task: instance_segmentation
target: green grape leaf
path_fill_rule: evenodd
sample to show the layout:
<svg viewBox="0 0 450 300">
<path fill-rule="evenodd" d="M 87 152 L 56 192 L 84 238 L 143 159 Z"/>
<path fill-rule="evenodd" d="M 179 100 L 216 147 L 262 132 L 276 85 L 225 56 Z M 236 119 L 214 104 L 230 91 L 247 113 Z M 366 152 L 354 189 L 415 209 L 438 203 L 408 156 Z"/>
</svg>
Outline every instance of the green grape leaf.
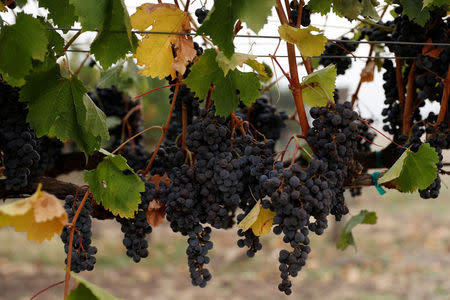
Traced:
<svg viewBox="0 0 450 300">
<path fill-rule="evenodd" d="M 302 95 L 304 103 L 311 107 L 318 106 L 324 106 L 330 101 L 334 102 L 333 93 L 335 89 L 335 84 L 337 75 L 335 66 L 331 64 L 325 68 L 314 72 L 310 74 L 305 77 L 302 83 L 303 88 L 302 91 Z"/>
<path fill-rule="evenodd" d="M 336 245 L 337 249 L 344 250 L 350 245 L 353 245 L 356 249 L 356 246 L 352 232 L 352 229 L 356 226 L 360 224 L 368 224 L 372 225 L 377 223 L 377 217 L 375 212 L 370 212 L 366 210 L 361 210 L 359 214 L 351 218 L 346 224 L 342 230 L 339 240 Z"/>
<path fill-rule="evenodd" d="M 424 0 L 423 3 L 423 7 L 427 7 L 434 6 L 439 7 L 445 5 L 449 5 L 449 4 L 448 0 Z"/>
<path fill-rule="evenodd" d="M 332 0 L 310 0 L 308 3 L 308 8 L 310 8 L 313 12 L 317 12 L 321 14 L 321 15 L 325 15 L 330 11 L 332 3 Z"/>
<path fill-rule="evenodd" d="M 197 34 L 209 35 L 214 43 L 214 44 L 218 46 L 220 50 L 224 52 L 227 57 L 231 56 L 234 52 L 234 46 L 233 42 L 234 32 L 234 25 L 237 19 L 232 4 L 233 0 L 218 0 L 214 1 L 214 5 L 201 26 L 197 29 Z"/>
<path fill-rule="evenodd" d="M 101 288 L 94 284 L 88 281 L 76 274 L 72 273 L 71 276 L 79 283 L 75 289 L 72 289 L 66 299 L 67 300 L 121 300 L 113 296 Z"/>
<path fill-rule="evenodd" d="M 375 20 L 379 20 L 380 18 L 372 2 L 372 0 L 362 0 L 363 7 L 361 13 L 362 16 L 371 18 Z"/>
<path fill-rule="evenodd" d="M 358 0 L 333 0 L 333 8 L 335 12 L 339 15 L 343 16 L 351 20 L 355 19 L 362 13 L 363 7 L 363 3 Z"/>
<path fill-rule="evenodd" d="M 123 0 L 110 0 L 111 2 L 108 7 L 112 12 L 106 15 L 105 21 L 91 47 L 91 51 L 105 70 L 119 59 L 124 57 L 129 51 L 134 52 L 137 44 L 137 38 L 131 31 L 131 27 L 129 15 L 123 2 Z"/>
<path fill-rule="evenodd" d="M 63 37 L 55 30 L 46 30 L 46 32 L 48 39 L 48 50 L 50 50 L 50 52 L 46 54 L 48 55 L 53 55 L 54 51 L 57 55 L 62 53 L 63 51 L 64 46 L 65 42 Z M 53 25 L 49 23 L 51 22 L 45 20 L 44 17 L 38 16 L 37 18 L 45 28 L 49 28 Z M 33 72 L 36 72 L 34 65 L 33 67 Z M 47 57 L 45 60 L 48 61 Z"/>
<path fill-rule="evenodd" d="M 32 67 L 32 59 L 43 61 L 47 52 L 48 38 L 45 27 L 33 16 L 22 13 L 18 13 L 16 23 L 13 25 L 1 27 L 0 38 L 0 72 L 18 80 L 23 78 L 28 74 Z"/>
<path fill-rule="evenodd" d="M 29 113 L 26 119 L 39 137 L 46 135 L 58 138 L 63 141 L 70 140 L 74 140 L 80 148 L 89 155 L 100 148 L 103 140 L 107 140 L 109 137 L 105 119 L 105 114 L 98 108 L 95 105 L 86 93 L 87 91 L 83 84 L 76 76 L 72 75 L 71 78 L 65 78 L 61 76 L 59 65 L 54 65 L 54 67 L 45 71 L 33 73 L 26 77 L 26 83 L 22 88 L 20 94 L 20 102 L 28 102 Z"/>
<path fill-rule="evenodd" d="M 394 164 L 378 181 L 379 184 L 391 182 L 396 186 L 396 188 L 402 192 L 412 192 L 418 189 L 425 189 L 434 182 L 437 176 L 437 167 L 436 165 L 439 161 L 439 156 L 435 149 L 427 143 L 425 143 L 420 146 L 418 151 L 414 153 L 408 149 L 404 151 L 398 160 Z"/>
<path fill-rule="evenodd" d="M 252 55 L 248 54 L 238 53 L 234 53 L 229 59 L 228 57 L 224 55 L 224 53 L 220 51 L 217 55 L 216 58 L 217 63 L 224 73 L 225 77 L 230 70 L 235 70 L 237 66 L 241 66 L 249 60 L 251 59 L 255 60 L 257 56 Z"/>
<path fill-rule="evenodd" d="M 111 8 L 112 0 L 98 0 L 94 1 L 76 0 L 69 0 L 69 3 L 73 5 L 75 9 L 75 13 L 78 17 L 78 21 L 81 23 L 83 30 L 87 31 L 90 30 L 100 30 L 104 25 L 106 21 L 112 14 Z"/>
<path fill-rule="evenodd" d="M 274 4 L 274 0 L 248 0 L 244 1 L 240 0 L 216 0 L 213 7 L 205 20 L 197 31 L 197 34 L 209 35 L 213 41 L 226 56 L 229 57 L 234 53 L 234 46 L 233 42 L 234 34 L 234 26 L 237 20 L 240 19 L 247 24 L 248 27 L 255 32 L 259 32 L 266 22 L 271 13 L 271 9 Z"/>
<path fill-rule="evenodd" d="M 407 15 L 410 19 L 416 23 L 421 26 L 424 26 L 430 18 L 430 13 L 428 8 L 424 6 L 422 1 L 420 0 L 400 0 L 401 5 L 402 3 L 403 9 L 403 14 Z"/>
<path fill-rule="evenodd" d="M 105 88 L 109 87 L 113 85 L 117 87 L 119 83 L 120 84 L 122 72 L 124 68 L 124 61 L 119 61 L 115 66 L 110 68 L 106 71 L 101 73 L 100 78 L 97 84 L 98 89 L 99 88 Z"/>
<path fill-rule="evenodd" d="M 120 155 L 107 155 L 95 170 L 84 171 L 84 180 L 88 183 L 96 201 L 102 204 L 106 209 L 110 211 L 115 215 L 128 218 L 132 218 L 141 201 L 141 197 L 140 193 L 145 191 L 145 185 L 136 173 L 128 166 L 125 158 Z"/>
<path fill-rule="evenodd" d="M 75 15 L 75 9 L 73 5 L 69 3 L 69 0 L 60 0 L 56 1 L 52 0 L 39 0 L 39 6 L 46 8 L 49 10 L 48 18 L 53 19 L 53 23 L 58 26 L 62 28 L 70 28 L 77 19 Z"/>
<path fill-rule="evenodd" d="M 272 14 L 272 8 L 275 4 L 275 0 L 248 0 L 244 1 L 240 0 L 234 0 L 233 3 L 234 6 L 238 6 L 237 9 L 238 10 L 237 15 L 238 19 L 239 19 L 246 23 L 247 27 L 254 31 L 256 34 L 260 31 L 267 22 L 268 17 Z"/>
<path fill-rule="evenodd" d="M 282 24 L 278 29 L 281 39 L 285 40 L 285 41 L 296 45 L 302 55 L 310 57 L 310 56 L 314 56 L 321 55 L 324 50 L 327 39 L 322 33 L 321 35 L 321 30 L 313 26 L 310 26 L 304 29 L 295 28 L 286 24 Z M 316 36 L 311 33 L 312 31 L 319 32 Z"/>
<path fill-rule="evenodd" d="M 226 76 L 216 61 L 217 54 L 214 49 L 208 49 L 191 68 L 191 72 L 184 81 L 187 86 L 201 99 L 205 98 L 209 90 L 211 84 L 215 85 L 212 95 L 216 108 L 216 115 L 226 116 L 233 112 L 239 104 L 239 99 L 247 105 L 249 105 L 259 97 L 260 83 L 257 74 L 250 72 L 242 72 L 236 69 L 228 72 Z M 240 99 L 236 92 L 237 89 L 240 93 Z"/>
</svg>

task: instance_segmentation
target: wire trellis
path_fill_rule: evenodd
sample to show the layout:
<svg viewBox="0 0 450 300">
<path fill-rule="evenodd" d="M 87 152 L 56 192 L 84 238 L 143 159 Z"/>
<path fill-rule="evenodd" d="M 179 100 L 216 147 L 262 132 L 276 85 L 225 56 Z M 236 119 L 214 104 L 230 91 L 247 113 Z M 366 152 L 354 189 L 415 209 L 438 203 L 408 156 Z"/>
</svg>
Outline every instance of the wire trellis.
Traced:
<svg viewBox="0 0 450 300">
<path fill-rule="evenodd" d="M 328 39 L 329 42 L 347 43 L 370 44 L 382 44 L 418 46 L 433 46 L 450 47 L 450 43 L 421 42 L 392 41 L 365 41 L 334 39 Z M 132 33 L 143 34 L 173 35 L 174 35 L 202 36 L 195 33 L 171 32 L 142 31 L 131 30 Z M 241 38 L 245 38 L 274 39 L 280 39 L 280 36 L 274 35 L 239 35 L 239 34 L 234 37 Z M 62 28 L 48 27 L 47 30 L 51 30 L 72 31 L 81 31 L 81 28 Z M 115 32 L 126 33 L 126 31 L 115 30 L 110 32 Z M 97 30 L 89 30 L 92 31 L 99 31 Z"/>
<path fill-rule="evenodd" d="M 340 58 L 344 59 L 348 58 L 365 59 L 406 59 L 416 59 L 419 57 L 406 57 L 384 56 L 366 56 L 334 55 L 323 55 L 321 56 L 313 56 L 310 58 L 320 58 L 324 57 L 329 58 Z M 90 53 L 90 50 L 74 49 L 68 49 L 67 52 L 82 53 Z M 268 58 L 272 56 L 270 55 L 265 55 L 251 54 L 251 55 L 262 58 Z M 288 55 L 275 55 L 276 58 L 288 58 Z M 299 58 L 302 56 L 295 56 Z"/>
</svg>

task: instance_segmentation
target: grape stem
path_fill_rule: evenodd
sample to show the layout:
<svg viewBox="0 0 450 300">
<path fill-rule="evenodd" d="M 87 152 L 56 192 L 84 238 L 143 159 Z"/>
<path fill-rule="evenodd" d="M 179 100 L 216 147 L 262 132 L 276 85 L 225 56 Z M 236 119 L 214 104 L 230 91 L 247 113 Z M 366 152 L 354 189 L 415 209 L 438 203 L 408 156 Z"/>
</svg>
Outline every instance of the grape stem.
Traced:
<svg viewBox="0 0 450 300">
<path fill-rule="evenodd" d="M 447 75 L 444 82 L 444 90 L 441 101 L 441 105 L 437 121 L 435 125 L 436 126 L 444 120 L 448 112 L 448 102 L 450 94 L 450 67 L 449 65 Z"/>
<path fill-rule="evenodd" d="M 70 236 L 68 248 L 67 265 L 65 279 L 64 299 L 67 298 L 68 293 L 69 289 L 70 274 L 71 266 L 72 251 L 73 243 L 73 238 L 76 226 L 76 222 L 79 216 L 84 205 L 85 204 L 90 193 L 90 189 L 88 188 L 77 210 L 71 223 L 66 226 L 70 226 Z"/>
<path fill-rule="evenodd" d="M 59 56 L 60 57 L 64 55 L 68 49 L 74 42 L 83 32 L 83 30 L 79 30 L 67 43 L 64 47 L 63 50 Z"/>
<path fill-rule="evenodd" d="M 395 52 L 396 72 L 396 80 L 397 84 L 398 94 L 400 105 L 400 109 L 402 110 L 404 109 L 405 101 L 405 95 L 403 78 L 402 74 L 403 60 L 402 60 L 397 57 L 399 56 L 397 52 Z"/>
<path fill-rule="evenodd" d="M 30 299 L 31 300 L 35 299 L 35 298 L 48 290 L 65 282 L 64 280 L 57 282 L 41 290 L 32 296 Z"/>
<path fill-rule="evenodd" d="M 372 126 L 365 120 L 359 117 L 358 119 L 365 124 L 365 125 L 374 130 L 380 134 L 392 143 L 403 149 L 407 150 L 409 149 L 397 143 L 393 140 L 384 134 L 384 133 Z"/>
<path fill-rule="evenodd" d="M 162 130 L 158 143 L 156 146 L 154 151 L 146 168 L 142 173 L 144 176 L 148 174 L 153 163 L 162 144 L 168 129 L 171 119 L 172 114 L 174 109 L 178 94 L 179 90 L 180 84 L 177 84 L 175 89 L 174 94 L 171 105 L 166 122 L 164 126 L 160 127 Z"/>
<path fill-rule="evenodd" d="M 123 119 L 122 124 L 122 128 L 121 135 L 122 143 L 125 138 L 125 127 L 128 123 L 128 120 L 134 112 L 135 112 L 142 109 L 142 105 L 140 104 L 138 105 L 137 105 L 127 112 L 127 113 Z M 129 131 L 129 136 L 131 136 L 131 134 Z"/>
<path fill-rule="evenodd" d="M 167 85 L 155 88 L 148 91 L 144 93 L 139 95 L 132 98 L 130 99 L 135 100 L 136 100 L 141 98 L 146 95 L 151 93 L 157 90 L 170 87 L 183 85 L 186 83 L 179 82 L 178 83 Z"/>
<path fill-rule="evenodd" d="M 408 76 L 407 90 L 407 94 L 406 96 L 403 117 L 403 125 L 402 132 L 404 135 L 408 135 L 409 133 L 410 128 L 412 119 L 413 110 L 413 101 L 415 93 L 414 84 L 414 83 L 416 76 L 416 61 L 414 61 Z"/>
<path fill-rule="evenodd" d="M 152 126 L 150 127 L 145 129 L 131 137 L 124 142 L 111 153 L 114 154 L 116 153 L 121 149 L 128 143 L 133 140 L 137 137 L 144 133 L 149 131 L 153 129 L 159 129 L 163 130 L 164 129 L 160 126 Z"/>
<path fill-rule="evenodd" d="M 298 5 L 298 12 L 297 21 L 295 26 L 296 28 L 300 28 L 302 16 L 303 11 L 303 7 L 304 3 L 303 0 L 300 0 L 299 4 Z M 286 7 L 289 9 L 289 6 Z"/>
</svg>

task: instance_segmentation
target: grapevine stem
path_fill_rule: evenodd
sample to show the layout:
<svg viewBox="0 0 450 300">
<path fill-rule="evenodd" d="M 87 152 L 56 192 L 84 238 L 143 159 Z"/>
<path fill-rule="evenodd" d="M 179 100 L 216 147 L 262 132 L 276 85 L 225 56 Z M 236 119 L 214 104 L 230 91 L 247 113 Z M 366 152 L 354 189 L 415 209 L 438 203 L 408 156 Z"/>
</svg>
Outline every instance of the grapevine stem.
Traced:
<svg viewBox="0 0 450 300">
<path fill-rule="evenodd" d="M 144 93 L 139 95 L 132 98 L 130 99 L 135 100 L 136 100 L 143 97 L 144 96 L 153 92 L 160 89 L 176 86 L 184 85 L 184 83 L 180 82 L 178 83 L 172 84 L 159 87 L 155 88 Z"/>
<path fill-rule="evenodd" d="M 163 130 L 164 129 L 160 126 L 154 126 L 147 128 L 131 137 L 124 142 L 111 153 L 114 154 L 124 147 L 125 145 L 137 137 L 144 133 L 149 131 L 153 129 L 159 129 Z"/>
<path fill-rule="evenodd" d="M 448 112 L 448 102 L 450 94 L 450 67 L 449 65 L 446 78 L 444 82 L 444 89 L 441 101 L 441 105 L 440 110 L 436 124 L 437 125 L 443 121 Z"/>
<path fill-rule="evenodd" d="M 290 84 L 290 88 L 293 95 L 296 106 L 299 119 L 303 135 L 306 135 L 309 128 L 309 126 L 303 101 L 302 96 L 302 91 L 297 68 L 297 63 L 295 53 L 295 49 L 294 45 L 290 43 L 286 43 L 287 45 L 288 58 L 289 62 L 290 73 L 290 77 L 286 76 L 289 80 Z M 287 24 L 287 20 L 282 8 L 281 0 L 277 0 L 276 10 L 281 23 L 282 24 Z"/>
<path fill-rule="evenodd" d="M 78 75 L 81 72 L 82 68 L 89 57 L 90 55 L 90 53 L 88 53 L 81 63 L 76 71 L 75 71 L 74 75 Z"/>
<path fill-rule="evenodd" d="M 186 13 L 188 11 L 190 3 L 190 0 L 187 0 L 186 3 L 184 10 Z"/>
<path fill-rule="evenodd" d="M 293 83 L 288 73 L 286 72 L 285 71 L 279 63 L 277 59 L 276 60 L 276 56 L 269 54 L 269 57 L 276 62 L 276 63 L 282 72 L 283 74 L 288 80 L 291 85 L 293 85 Z"/>
<path fill-rule="evenodd" d="M 302 16 L 303 10 L 303 0 L 300 0 L 298 7 L 298 14 L 297 21 L 295 26 L 296 28 L 300 28 Z M 289 10 L 289 5 L 288 8 Z"/>
<path fill-rule="evenodd" d="M 67 265 L 65 279 L 64 299 L 67 298 L 69 287 L 70 276 L 71 264 L 72 253 L 73 241 L 74 232 L 76 227 L 76 222 L 87 199 L 90 193 L 90 189 L 88 188 L 76 212 L 72 221 L 68 226 L 70 226 L 70 236 L 68 248 Z"/>
<path fill-rule="evenodd" d="M 146 168 L 142 174 L 145 176 L 146 175 L 147 175 L 153 163 L 156 158 L 158 151 L 160 148 L 167 132 L 171 119 L 172 114 L 174 109 L 178 94 L 180 85 L 177 85 L 174 92 L 174 97 L 173 95 L 171 106 L 168 115 L 167 120 L 165 124 L 162 128 L 160 127 L 162 130 L 157 146 L 156 146 L 154 151 Z"/>
<path fill-rule="evenodd" d="M 276 4 L 275 8 L 281 23 L 284 24 L 288 23 L 287 17 L 286 16 L 283 10 L 283 8 L 282 4 L 280 0 L 276 0 Z"/>
<path fill-rule="evenodd" d="M 405 101 L 404 111 L 403 116 L 403 128 L 402 132 L 404 135 L 408 135 L 412 119 L 413 110 L 413 100 L 415 93 L 414 87 L 414 83 L 416 76 L 416 61 L 414 61 L 408 76 L 407 91 L 407 95 Z"/>
<path fill-rule="evenodd" d="M 64 47 L 62 53 L 61 52 L 60 56 L 63 56 L 66 52 L 68 49 L 73 43 L 83 32 L 82 30 L 79 30 L 68 42 Z"/>
<path fill-rule="evenodd" d="M 35 299 L 36 297 L 50 289 L 65 282 L 66 281 L 62 280 L 47 287 L 33 295 L 30 299 L 31 300 Z"/>
<path fill-rule="evenodd" d="M 179 4 L 177 0 L 174 0 L 174 4 L 179 8 L 180 8 Z"/>
<path fill-rule="evenodd" d="M 309 60 L 302 55 L 301 55 L 303 63 L 307 72 L 307 74 L 311 74 L 314 71 L 312 66 Z"/>
<path fill-rule="evenodd" d="M 403 61 L 400 59 L 398 59 L 398 54 L 399 53 L 395 52 L 396 72 L 396 79 L 397 83 L 398 95 L 400 103 L 400 107 L 402 111 L 403 110 L 405 103 L 405 95 L 403 78 L 402 73 Z"/>
</svg>

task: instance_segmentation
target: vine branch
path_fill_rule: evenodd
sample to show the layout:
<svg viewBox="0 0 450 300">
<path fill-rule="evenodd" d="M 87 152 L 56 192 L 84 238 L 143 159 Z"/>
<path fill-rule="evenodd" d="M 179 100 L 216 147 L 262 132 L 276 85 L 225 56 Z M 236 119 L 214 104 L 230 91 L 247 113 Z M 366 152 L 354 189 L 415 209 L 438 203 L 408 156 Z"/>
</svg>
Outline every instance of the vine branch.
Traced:
<svg viewBox="0 0 450 300">
<path fill-rule="evenodd" d="M 416 61 L 414 61 L 408 76 L 407 90 L 407 94 L 404 107 L 402 132 L 404 135 L 408 135 L 409 133 L 410 126 L 412 121 L 413 107 L 413 101 L 415 93 L 414 87 L 414 83 L 416 76 Z"/>
</svg>

